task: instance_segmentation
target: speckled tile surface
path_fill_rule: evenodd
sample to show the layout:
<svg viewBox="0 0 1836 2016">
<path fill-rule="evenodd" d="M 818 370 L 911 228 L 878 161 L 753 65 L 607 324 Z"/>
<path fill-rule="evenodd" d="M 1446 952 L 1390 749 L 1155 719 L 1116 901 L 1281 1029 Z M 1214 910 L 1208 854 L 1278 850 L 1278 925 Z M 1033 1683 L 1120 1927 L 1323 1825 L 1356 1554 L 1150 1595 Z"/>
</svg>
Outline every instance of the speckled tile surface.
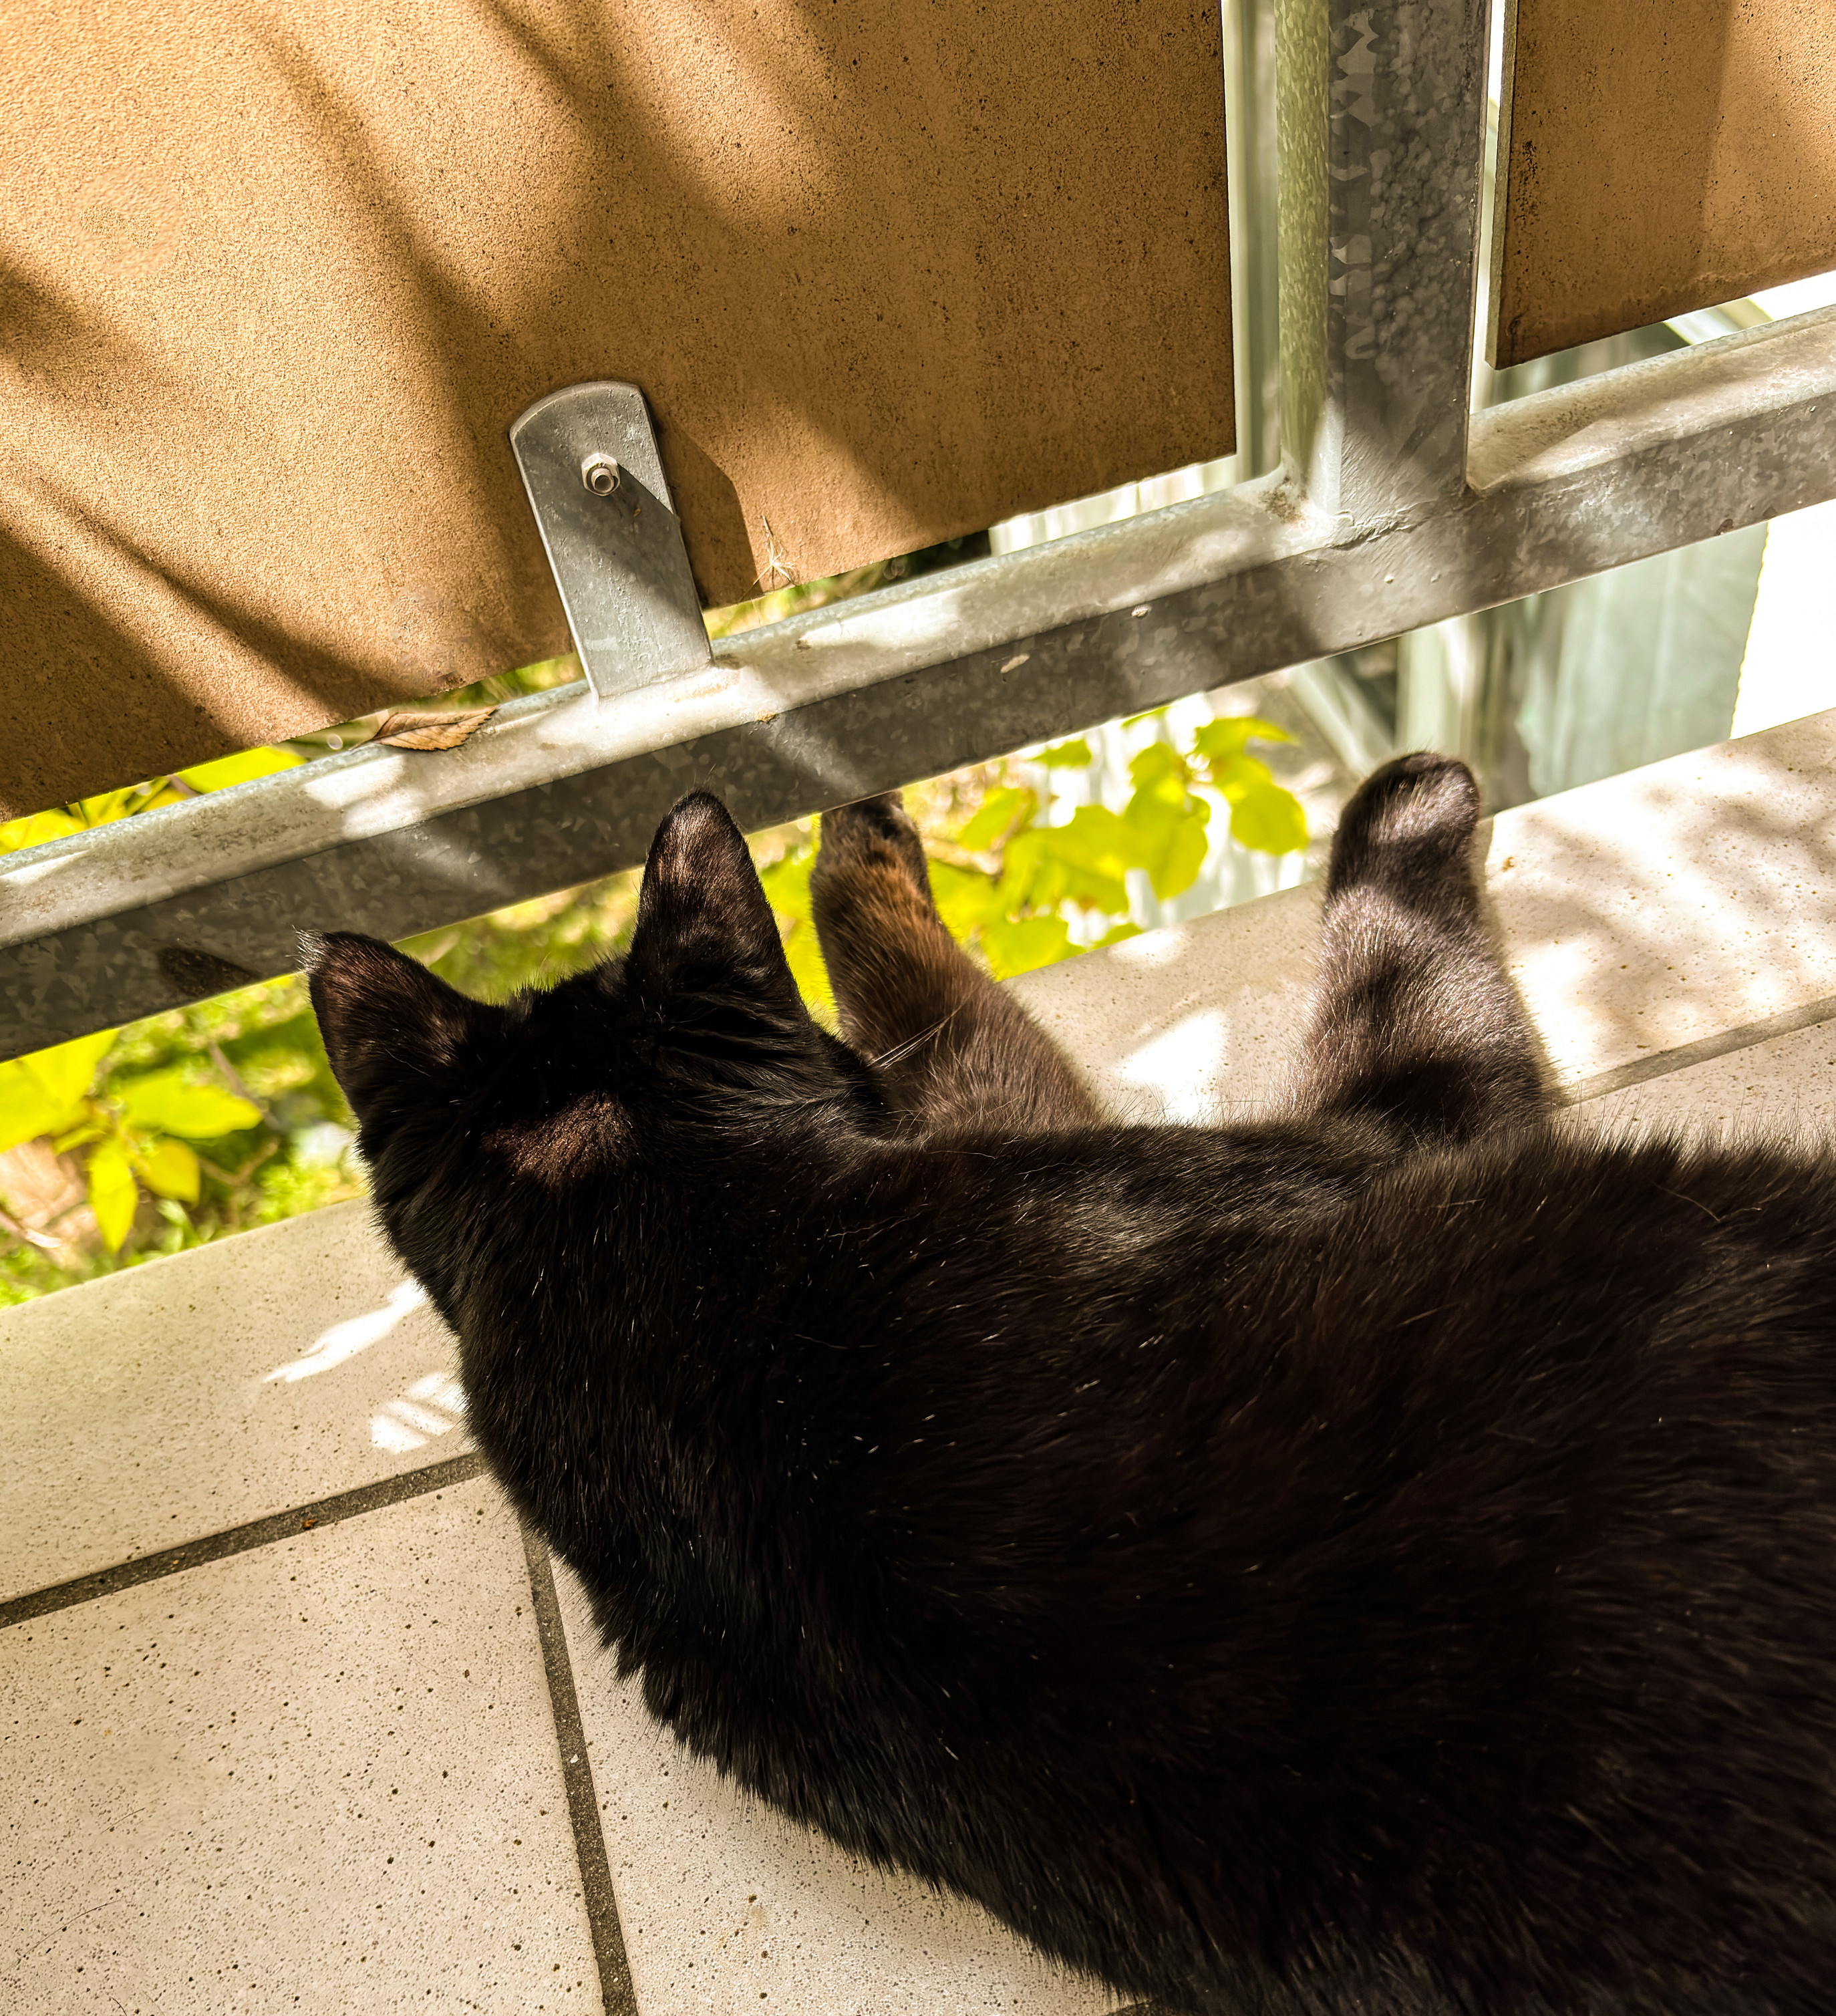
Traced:
<svg viewBox="0 0 1836 2016">
<path fill-rule="evenodd" d="M 494 1485 L 481 1480 L 0 1632 L 0 2007 L 23 2016 L 103 2012 L 528 2012 L 597 2007 L 597 1985 L 520 1536 Z"/>
<path fill-rule="evenodd" d="M 452 1455 L 468 1446 L 448 1333 L 373 1230 L 366 1203 L 340 1204 L 0 1312 L 0 1379 L 9 1399 L 0 1419 L 0 1600 Z"/>
<path fill-rule="evenodd" d="M 1111 1994 L 1049 1965 L 977 1907 L 856 1863 L 830 1842 L 745 1797 L 707 1766 L 689 1757 L 643 1709 L 635 1682 L 620 1683 L 594 1636 L 585 1597 L 570 1573 L 557 1564 L 556 1575 L 624 1933 L 641 2016 L 739 2016 L 741 2011 L 791 2011 L 799 2016 L 968 2016 L 999 2011 L 1012 2016 L 1094 2016 L 1118 2006 Z"/>
<path fill-rule="evenodd" d="M 1651 1127 L 1703 1129 L 1719 1133 L 1752 1132 L 1800 1136 L 1825 1145 L 1836 1142 L 1836 1020 L 1771 1039 L 1590 1100 L 1570 1110 L 1575 1123 L 1633 1132 Z"/>
</svg>

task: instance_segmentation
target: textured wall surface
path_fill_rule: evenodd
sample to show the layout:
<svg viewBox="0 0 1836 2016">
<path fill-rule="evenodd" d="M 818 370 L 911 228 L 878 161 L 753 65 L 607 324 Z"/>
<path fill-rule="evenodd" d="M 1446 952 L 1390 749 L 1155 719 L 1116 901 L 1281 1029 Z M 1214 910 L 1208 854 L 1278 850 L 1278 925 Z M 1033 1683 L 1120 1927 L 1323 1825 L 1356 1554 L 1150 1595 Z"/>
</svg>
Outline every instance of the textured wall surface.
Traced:
<svg viewBox="0 0 1836 2016">
<path fill-rule="evenodd" d="M 1823 0 L 1517 0 L 1507 56 L 1498 230 L 1495 233 L 1491 361 L 1501 368 L 1836 267 L 1836 7 Z"/>
<path fill-rule="evenodd" d="M 0 668 L 9 727 L 0 740 L 0 816 L 16 813 L 479 677 L 565 648 L 565 628 L 503 433 L 529 401 L 581 379 L 628 377 L 650 396 L 701 592 L 712 603 L 920 546 L 1027 509 L 1229 451 L 1232 419 L 1222 71 L 1215 8 L 1202 0 L 766 0 L 741 9 L 697 0 L 13 0 L 0 29 Z"/>
</svg>

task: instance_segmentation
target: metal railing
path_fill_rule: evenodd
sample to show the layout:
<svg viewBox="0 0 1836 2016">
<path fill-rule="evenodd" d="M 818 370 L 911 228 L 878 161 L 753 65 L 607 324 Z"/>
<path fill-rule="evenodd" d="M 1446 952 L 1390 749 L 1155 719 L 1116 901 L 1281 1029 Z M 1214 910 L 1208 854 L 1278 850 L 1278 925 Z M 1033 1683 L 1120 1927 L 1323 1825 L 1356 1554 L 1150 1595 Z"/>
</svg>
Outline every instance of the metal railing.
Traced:
<svg viewBox="0 0 1836 2016">
<path fill-rule="evenodd" d="M 1836 308 L 1765 326 L 1469 414 L 1485 115 L 1487 11 L 1482 0 L 1280 0 L 1276 13 L 1282 467 L 1226 491 L 880 591 L 716 643 L 706 667 L 607 701 L 579 684 L 509 704 L 466 744 L 431 758 L 372 745 L 0 861 L 0 1056 L 10 1056 L 293 967 L 298 931 L 349 927 L 398 938 L 635 864 L 667 805 L 693 785 L 718 789 L 746 828 L 764 826 L 1196 691 L 1317 658 L 1576 579 L 1836 495 Z"/>
</svg>

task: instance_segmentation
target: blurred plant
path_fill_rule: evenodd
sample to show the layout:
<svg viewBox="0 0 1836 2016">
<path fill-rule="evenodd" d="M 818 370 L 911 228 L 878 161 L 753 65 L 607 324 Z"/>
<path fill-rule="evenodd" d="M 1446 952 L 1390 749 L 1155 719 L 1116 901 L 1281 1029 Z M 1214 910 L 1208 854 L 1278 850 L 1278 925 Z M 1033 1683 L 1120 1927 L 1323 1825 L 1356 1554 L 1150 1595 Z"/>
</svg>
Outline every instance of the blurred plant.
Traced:
<svg viewBox="0 0 1836 2016">
<path fill-rule="evenodd" d="M 104 1077 L 100 1070 L 118 1035 L 110 1029 L 0 1065 L 0 1154 L 41 1136 L 56 1154 L 81 1151 L 88 1202 L 103 1245 L 110 1254 L 118 1253 L 134 1221 L 142 1184 L 156 1197 L 194 1205 L 200 1199 L 202 1168 L 193 1141 L 214 1141 L 261 1121 L 261 1111 L 254 1103 L 178 1067 L 128 1077 Z"/>
<path fill-rule="evenodd" d="M 787 583 L 746 601 L 704 612 L 709 636 L 718 639 L 766 625 L 809 610 L 823 607 L 987 554 L 990 549 L 988 534 L 985 532 L 957 537 L 915 553 L 869 563 L 837 576 Z"/>
<path fill-rule="evenodd" d="M 1213 804 L 1202 792 L 1207 787 L 1229 806 L 1229 833 L 1238 844 L 1274 855 L 1296 851 L 1306 845 L 1305 815 L 1294 795 L 1275 783 L 1265 764 L 1246 752 L 1250 740 L 1293 742 L 1287 729 L 1253 716 L 1217 718 L 1201 724 L 1185 752 L 1161 741 L 1150 742 L 1130 761 L 1131 794 L 1121 809 L 1082 805 L 1064 824 L 1041 824 L 1039 794 L 1024 784 L 994 791 L 955 838 L 959 849 L 996 858 L 992 871 L 934 861 L 931 882 L 941 915 L 959 941 L 979 943 L 992 974 L 1003 978 L 1056 962 L 1083 948 L 1071 941 L 1068 910 L 1117 920 L 1094 942 L 1105 945 L 1136 934 L 1126 880 L 1130 871 L 1144 871 L 1155 896 L 1165 901 L 1183 893 L 1197 880 L 1211 850 Z M 1093 756 L 1082 737 L 1048 747 L 1032 760 L 1046 769 L 1088 767 Z"/>
<path fill-rule="evenodd" d="M 243 989 L 0 1066 L 0 1305 L 362 1193 L 362 1183 L 351 1155 L 350 1114 L 329 1068 L 301 982 L 292 977 Z"/>
<path fill-rule="evenodd" d="M 388 708 L 270 746 L 243 751 L 0 824 L 0 853 L 11 852 L 184 801 L 187 798 L 266 776 L 321 756 L 362 745 L 393 715 L 488 707 L 580 679 L 579 661 L 571 653 L 488 678 L 463 689 Z"/>
<path fill-rule="evenodd" d="M 959 941 L 977 949 L 997 979 L 1031 970 L 1089 949 L 1071 939 L 1070 912 L 1115 920 L 1094 941 L 1104 945 L 1136 935 L 1126 879 L 1131 870 L 1143 870 L 1157 898 L 1171 899 L 1193 885 L 1211 849 L 1212 792 L 1229 808 L 1228 831 L 1237 844 L 1274 855 L 1305 848 L 1308 827 L 1301 805 L 1247 748 L 1251 741 L 1291 743 L 1295 738 L 1279 725 L 1254 716 L 1218 717 L 1200 725 L 1184 753 L 1163 741 L 1149 743 L 1130 762 L 1132 794 L 1120 812 L 1100 805 L 1080 805 L 1064 824 L 1042 824 L 1039 794 L 1023 782 L 993 781 L 969 819 L 947 838 L 926 830 L 933 893 L 943 921 Z M 808 894 L 817 841 L 814 830 L 796 838 L 761 877 L 779 923 L 791 970 L 813 1012 L 833 1027 L 835 1006 L 817 945 Z M 1028 760 L 1046 769 L 1088 767 L 1094 759 L 1089 743 L 1080 737 L 1049 747 Z M 915 807 L 922 832 L 928 823 Z"/>
<path fill-rule="evenodd" d="M 11 852 L 182 801 L 187 798 L 293 767 L 304 759 L 286 749 L 263 747 L 217 759 L 169 775 L 0 823 L 0 852 Z"/>
</svg>

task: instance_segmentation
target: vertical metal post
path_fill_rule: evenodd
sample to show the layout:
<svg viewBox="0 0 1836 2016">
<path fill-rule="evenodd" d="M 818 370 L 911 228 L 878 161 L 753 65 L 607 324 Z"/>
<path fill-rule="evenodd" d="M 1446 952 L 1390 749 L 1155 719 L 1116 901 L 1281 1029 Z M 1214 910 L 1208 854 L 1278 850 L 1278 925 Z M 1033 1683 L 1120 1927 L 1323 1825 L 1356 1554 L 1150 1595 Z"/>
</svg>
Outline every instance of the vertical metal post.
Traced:
<svg viewBox="0 0 1836 2016">
<path fill-rule="evenodd" d="M 1486 0 L 1276 0 L 1283 464 L 1315 508 L 1337 520 L 1337 541 L 1347 542 L 1421 506 L 1456 498 L 1464 484 L 1470 362 L 1473 333 L 1486 87 Z"/>
<path fill-rule="evenodd" d="M 652 425 L 639 388 L 614 380 L 581 383 L 549 395 L 527 409 L 511 426 L 509 437 L 587 679 L 597 697 L 606 699 L 704 668 L 711 653 L 679 520 L 674 512 Z"/>
<path fill-rule="evenodd" d="M 1224 0 L 1224 59 L 1228 105 L 1226 127 L 1232 255 L 1233 352 L 1237 382 L 1237 468 L 1244 478 L 1267 473 L 1280 465 L 1280 393 L 1275 58 L 1275 0 Z"/>
</svg>

